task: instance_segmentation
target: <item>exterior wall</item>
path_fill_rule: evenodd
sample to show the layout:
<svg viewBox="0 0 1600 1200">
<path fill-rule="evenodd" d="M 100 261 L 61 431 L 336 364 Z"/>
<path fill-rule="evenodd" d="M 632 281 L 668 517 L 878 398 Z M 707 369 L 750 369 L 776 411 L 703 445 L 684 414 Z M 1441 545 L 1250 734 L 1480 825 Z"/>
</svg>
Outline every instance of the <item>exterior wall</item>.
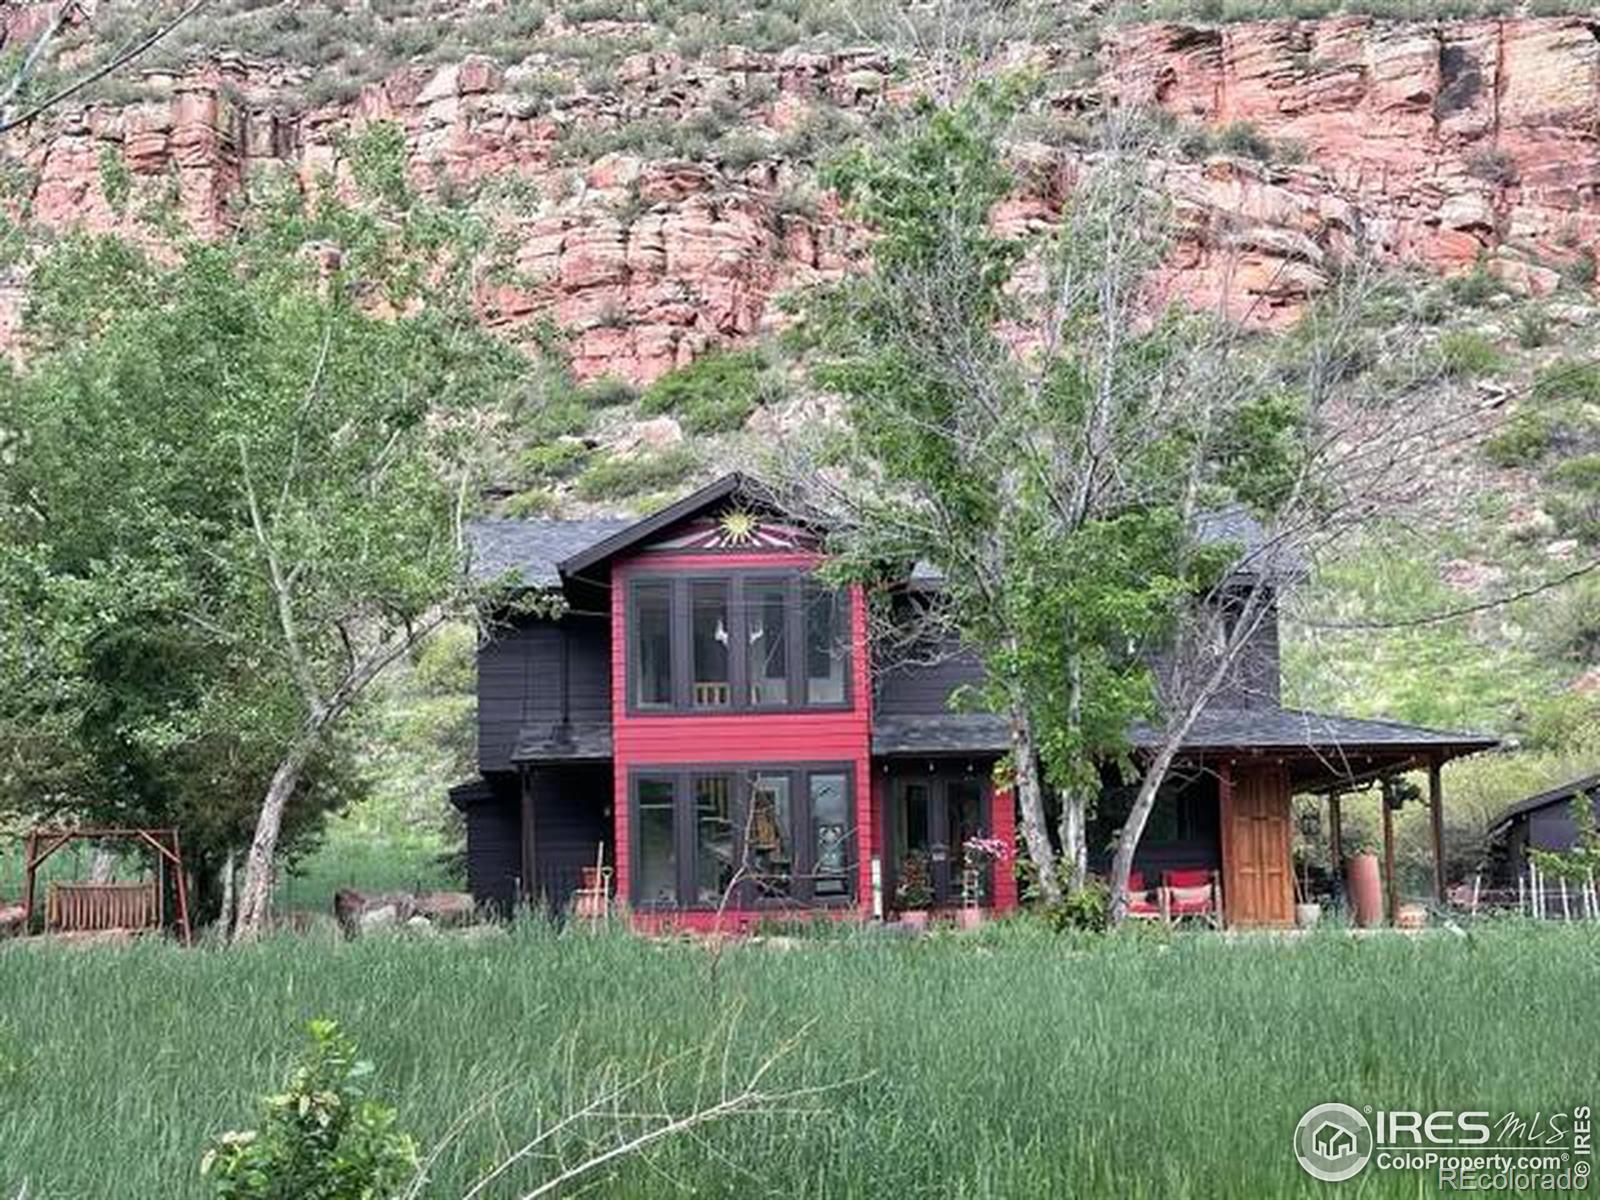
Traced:
<svg viewBox="0 0 1600 1200">
<path fill-rule="evenodd" d="M 973 652 L 952 645 L 930 649 L 929 662 L 874 662 L 875 710 L 883 715 L 931 715 L 950 712 L 950 696 L 963 686 L 982 683 L 982 666 Z"/>
<path fill-rule="evenodd" d="M 598 846 L 605 844 L 604 864 L 614 864 L 611 821 L 612 773 L 608 765 L 566 764 L 528 767 L 526 777 L 532 800 L 534 875 L 530 889 L 535 897 L 560 912 L 580 883 L 583 868 L 596 866 Z"/>
<path fill-rule="evenodd" d="M 465 813 L 467 844 L 467 873 L 469 889 L 477 902 L 509 912 L 517 900 L 517 886 L 522 873 L 521 852 L 521 822 L 517 780 L 513 775 L 485 778 L 494 796 L 468 806 Z"/>
<path fill-rule="evenodd" d="M 577 722 L 604 722 L 610 719 L 609 622 L 603 618 L 569 615 L 558 621 L 525 619 L 498 628 L 478 649 L 477 662 L 479 769 L 485 772 L 511 769 L 511 753 L 523 728 L 533 725 L 551 726 L 565 718 Z"/>
<path fill-rule="evenodd" d="M 762 553 L 645 554 L 613 564 L 611 594 L 611 704 L 615 769 L 613 810 L 617 868 L 616 895 L 625 901 L 632 896 L 629 775 L 642 767 L 726 762 L 735 764 L 840 762 L 852 765 L 856 807 L 858 871 L 855 909 L 871 911 L 871 858 L 878 853 L 871 803 L 870 737 L 871 705 L 865 600 L 859 587 L 851 587 L 851 707 L 843 709 L 705 715 L 700 713 L 646 714 L 628 712 L 626 599 L 628 581 L 637 575 L 729 569 L 814 566 L 819 560 L 815 553 L 790 551 Z M 671 913 L 673 927 L 692 928 L 717 914 Z M 641 927 L 658 925 L 669 917 L 639 915 Z M 721 928 L 736 927 L 755 917 L 723 921 Z"/>
</svg>

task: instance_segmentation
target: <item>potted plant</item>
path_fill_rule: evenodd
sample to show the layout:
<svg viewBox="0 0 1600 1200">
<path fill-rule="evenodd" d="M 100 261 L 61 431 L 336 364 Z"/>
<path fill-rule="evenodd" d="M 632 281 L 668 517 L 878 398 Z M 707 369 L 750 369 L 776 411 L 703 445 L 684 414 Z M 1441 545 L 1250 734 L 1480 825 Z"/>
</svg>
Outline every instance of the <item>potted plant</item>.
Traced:
<svg viewBox="0 0 1600 1200">
<path fill-rule="evenodd" d="M 1309 861 L 1302 855 L 1300 874 L 1295 878 L 1296 887 L 1295 922 L 1297 927 L 1304 929 L 1314 928 L 1320 920 L 1321 908 L 1320 903 L 1310 898 Z"/>
<path fill-rule="evenodd" d="M 983 918 L 982 904 L 985 874 L 993 864 L 1003 863 L 1008 855 L 1009 847 L 1002 839 L 976 835 L 967 839 L 963 846 L 964 867 L 962 874 L 962 904 L 958 919 L 961 926 L 969 928 L 980 924 Z"/>
<path fill-rule="evenodd" d="M 928 920 L 928 909 L 934 898 L 931 877 L 931 861 L 926 851 L 918 849 L 907 852 L 902 861 L 895 896 L 900 921 L 912 926 L 924 927 Z"/>
</svg>

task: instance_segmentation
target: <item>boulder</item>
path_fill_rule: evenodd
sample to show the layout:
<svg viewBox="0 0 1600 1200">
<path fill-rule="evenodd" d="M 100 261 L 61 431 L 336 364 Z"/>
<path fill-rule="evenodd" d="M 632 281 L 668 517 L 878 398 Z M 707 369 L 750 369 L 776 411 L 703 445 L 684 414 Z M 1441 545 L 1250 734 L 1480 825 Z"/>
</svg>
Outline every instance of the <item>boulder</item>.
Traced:
<svg viewBox="0 0 1600 1200">
<path fill-rule="evenodd" d="M 0 938 L 19 936 L 23 931 L 24 909 L 21 904 L 13 905 L 0 905 Z"/>
</svg>

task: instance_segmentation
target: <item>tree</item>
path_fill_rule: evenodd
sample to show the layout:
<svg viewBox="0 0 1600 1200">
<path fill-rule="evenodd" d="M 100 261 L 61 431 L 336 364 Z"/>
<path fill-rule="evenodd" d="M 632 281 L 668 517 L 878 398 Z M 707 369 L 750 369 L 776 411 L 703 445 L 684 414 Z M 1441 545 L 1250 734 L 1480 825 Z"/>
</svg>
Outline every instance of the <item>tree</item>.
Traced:
<svg viewBox="0 0 1600 1200">
<path fill-rule="evenodd" d="M 226 245 L 186 245 L 179 261 L 165 266 L 114 240 L 70 240 L 34 273 L 30 363 L 0 401 L 0 429 L 10 430 L 12 463 L 0 485 L 2 607 L 28 607 L 30 594 L 47 598 L 53 615 L 34 622 L 18 654 L 0 657 L 0 670 L 24 685 L 0 698 L 8 804 L 28 810 L 115 811 L 192 828 L 210 866 L 249 838 L 236 935 L 252 938 L 264 924 L 279 841 L 316 828 L 317 814 L 350 795 L 340 724 L 383 671 L 446 620 L 472 608 L 460 529 L 476 497 L 482 443 L 523 370 L 521 357 L 479 331 L 449 263 L 461 260 L 431 214 L 361 214 L 321 199 L 269 210 Z M 435 246 L 439 271 L 416 262 L 418 244 Z"/>
<path fill-rule="evenodd" d="M 1248 334 L 1227 319 L 1156 302 L 1168 247 L 1163 144 L 1135 113 L 1109 114 L 1095 150 L 1062 170 L 1077 174 L 1058 223 L 1037 234 L 997 229 L 993 215 L 1017 182 L 1002 146 L 1017 89 L 988 82 L 948 106 L 923 105 L 898 137 L 847 158 L 832 175 L 852 214 L 871 230 L 871 272 L 811 296 L 800 335 L 819 359 L 815 381 L 844 398 L 844 431 L 792 464 L 797 489 L 832 523 L 836 571 L 861 576 L 926 560 L 944 575 L 943 595 L 920 619 L 978 649 L 985 667 L 985 703 L 1007 717 L 1023 836 L 1042 897 L 1050 902 L 1082 883 L 1086 866 L 1085 826 L 1106 770 L 1139 776 L 1139 792 L 1115 859 L 1113 917 L 1120 916 L 1131 858 L 1153 803 L 1195 721 L 1229 682 L 1243 648 L 1270 612 L 1286 567 L 1336 526 L 1335 515 L 1363 516 L 1373 495 L 1351 485 L 1380 478 L 1416 446 L 1391 437 L 1353 451 L 1318 417 L 1339 376 L 1341 321 L 1310 324 L 1293 347 L 1300 368 L 1286 373 L 1282 341 Z M 1241 506 L 1263 523 L 1252 545 L 1222 534 L 1212 513 Z M 1062 878 L 1046 817 L 1044 782 L 1061 797 L 1056 837 L 1067 858 Z M 1141 723 L 1152 746 L 1136 754 L 1130 736 Z"/>
</svg>

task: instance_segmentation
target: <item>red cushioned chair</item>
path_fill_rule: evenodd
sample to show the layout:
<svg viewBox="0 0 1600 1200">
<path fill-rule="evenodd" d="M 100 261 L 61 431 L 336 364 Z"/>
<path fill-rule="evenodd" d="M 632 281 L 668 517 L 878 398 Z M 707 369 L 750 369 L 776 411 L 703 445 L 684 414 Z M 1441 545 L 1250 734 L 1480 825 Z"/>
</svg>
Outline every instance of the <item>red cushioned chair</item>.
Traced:
<svg viewBox="0 0 1600 1200">
<path fill-rule="evenodd" d="M 1153 900 L 1150 891 L 1146 889 L 1142 872 L 1134 871 L 1129 874 L 1127 917 L 1150 920 L 1169 920 L 1165 904 L 1165 894 L 1163 889 L 1156 889 Z"/>
<path fill-rule="evenodd" d="M 1190 918 L 1202 920 L 1215 927 L 1220 926 L 1221 914 L 1220 886 L 1217 873 L 1207 868 L 1170 870 L 1163 873 L 1164 900 L 1169 919 L 1175 922 Z"/>
</svg>

